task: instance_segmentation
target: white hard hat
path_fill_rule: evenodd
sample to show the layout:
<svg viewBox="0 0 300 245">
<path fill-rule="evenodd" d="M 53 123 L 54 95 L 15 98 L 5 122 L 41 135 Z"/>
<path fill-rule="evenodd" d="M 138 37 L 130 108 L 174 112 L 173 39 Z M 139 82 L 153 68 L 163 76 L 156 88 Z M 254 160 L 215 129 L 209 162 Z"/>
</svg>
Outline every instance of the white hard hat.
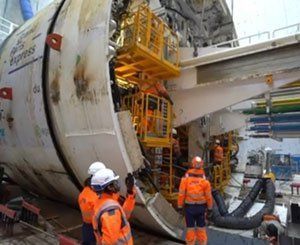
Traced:
<svg viewBox="0 0 300 245">
<path fill-rule="evenodd" d="M 172 128 L 172 133 L 173 135 L 177 135 L 177 130 L 174 128 Z"/>
<path fill-rule="evenodd" d="M 195 156 L 192 160 L 192 167 L 196 169 L 198 169 L 203 168 L 204 162 L 201 157 L 197 156 Z"/>
<path fill-rule="evenodd" d="M 108 185 L 114 181 L 119 179 L 119 176 L 114 173 L 111 169 L 105 168 L 106 169 L 102 169 L 94 174 L 91 179 L 91 184 L 92 188 L 96 191 L 100 191 L 102 190 Z"/>
<path fill-rule="evenodd" d="M 93 163 L 92 163 L 89 168 L 88 170 L 88 174 L 91 175 L 93 175 L 98 171 L 106 168 L 107 167 L 103 164 L 105 163 L 99 162 L 98 161 Z"/>
<path fill-rule="evenodd" d="M 216 139 L 215 142 L 216 144 L 220 144 L 220 140 L 218 139 Z"/>
</svg>

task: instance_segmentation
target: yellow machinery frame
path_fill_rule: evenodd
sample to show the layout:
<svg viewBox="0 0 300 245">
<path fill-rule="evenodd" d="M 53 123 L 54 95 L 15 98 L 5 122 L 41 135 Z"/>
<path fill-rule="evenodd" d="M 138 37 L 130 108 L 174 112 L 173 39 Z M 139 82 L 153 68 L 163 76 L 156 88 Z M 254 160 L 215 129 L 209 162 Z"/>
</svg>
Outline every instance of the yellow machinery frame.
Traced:
<svg viewBox="0 0 300 245">
<path fill-rule="evenodd" d="M 158 147 L 163 148 L 168 148 L 170 156 L 169 161 L 169 165 L 162 165 L 162 167 L 169 166 L 169 171 L 168 175 L 169 177 L 168 188 L 167 186 L 168 191 L 167 196 L 173 196 L 174 180 L 173 168 L 172 164 L 173 160 L 172 151 L 172 140 L 171 136 L 172 124 L 172 106 L 170 102 L 164 98 L 152 94 L 140 92 L 132 95 L 126 96 L 123 99 L 123 110 L 130 110 L 132 117 L 132 122 L 135 130 L 140 141 L 145 147 L 154 148 Z M 147 113 L 151 103 L 153 103 L 155 100 L 157 107 L 154 109 L 152 114 Z M 149 128 L 148 126 L 151 121 L 151 125 Z"/>
<path fill-rule="evenodd" d="M 233 144 L 232 140 L 233 134 L 234 133 L 230 132 L 227 135 L 228 143 L 227 147 L 224 149 L 226 152 L 225 158 L 220 166 L 214 166 L 213 169 L 213 188 L 220 190 L 222 193 L 224 190 L 224 189 L 229 182 L 230 181 L 231 173 L 230 161 Z"/>
<path fill-rule="evenodd" d="M 121 25 L 120 36 L 117 41 L 118 47 L 115 69 L 116 76 L 122 83 L 124 87 L 129 87 L 129 84 L 135 84 L 141 89 L 143 83 L 153 84 L 159 81 L 179 76 L 180 72 L 179 63 L 179 42 L 177 34 L 171 30 L 163 20 L 155 15 L 147 5 L 140 5 L 135 12 L 128 14 L 124 17 Z M 145 93 L 142 91 L 137 93 L 124 97 L 122 103 L 123 110 L 130 110 L 132 117 L 132 122 L 140 142 L 147 148 L 167 148 L 170 156 L 165 158 L 165 162 L 168 162 L 169 171 L 163 173 L 169 176 L 169 180 L 166 186 L 165 190 L 169 190 L 164 195 L 174 198 L 174 183 L 172 151 L 172 140 L 171 136 L 173 111 L 171 103 L 165 98 L 149 93 Z M 163 163 L 162 168 L 166 167 Z"/>
<path fill-rule="evenodd" d="M 121 32 L 121 37 L 118 41 L 119 46 L 116 65 L 115 71 L 117 76 L 137 82 L 142 79 L 159 80 L 167 79 L 172 77 L 179 76 L 180 72 L 179 65 L 179 42 L 178 37 L 166 24 L 163 20 L 158 17 L 145 5 L 139 6 L 137 11 L 126 16 L 122 23 Z M 140 77 L 141 73 L 147 76 Z"/>
<path fill-rule="evenodd" d="M 169 147 L 171 144 L 171 137 L 172 107 L 170 102 L 164 98 L 152 94 L 140 92 L 129 96 L 125 96 L 123 99 L 123 109 L 131 110 L 132 118 L 132 122 L 139 139 L 146 147 Z M 156 103 L 156 108 L 152 110 L 149 109 L 151 104 Z M 150 115 L 149 111 L 153 111 Z"/>
</svg>

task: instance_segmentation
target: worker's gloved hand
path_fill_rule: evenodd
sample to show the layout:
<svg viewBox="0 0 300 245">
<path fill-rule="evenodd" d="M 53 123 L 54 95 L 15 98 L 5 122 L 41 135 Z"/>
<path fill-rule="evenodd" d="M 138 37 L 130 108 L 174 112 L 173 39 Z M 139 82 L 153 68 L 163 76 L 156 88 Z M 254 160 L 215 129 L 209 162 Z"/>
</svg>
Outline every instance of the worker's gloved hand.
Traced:
<svg viewBox="0 0 300 245">
<path fill-rule="evenodd" d="M 127 189 L 127 193 L 129 194 L 133 194 L 133 190 L 135 181 L 134 176 L 130 173 L 128 173 L 127 178 L 126 176 L 125 182 Z"/>
<path fill-rule="evenodd" d="M 208 220 L 211 220 L 213 216 L 213 213 L 211 209 L 208 209 L 207 211 L 207 215 L 206 215 Z"/>
</svg>

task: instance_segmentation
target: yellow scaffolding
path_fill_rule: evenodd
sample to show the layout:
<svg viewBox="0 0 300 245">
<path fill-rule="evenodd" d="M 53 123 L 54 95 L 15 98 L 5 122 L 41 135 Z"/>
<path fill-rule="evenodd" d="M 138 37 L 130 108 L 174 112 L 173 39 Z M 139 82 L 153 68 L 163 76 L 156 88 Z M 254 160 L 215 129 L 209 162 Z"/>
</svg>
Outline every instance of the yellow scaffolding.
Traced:
<svg viewBox="0 0 300 245">
<path fill-rule="evenodd" d="M 169 147 L 171 144 L 171 137 L 172 107 L 170 102 L 164 98 L 152 94 L 140 92 L 129 96 L 125 96 L 123 99 L 123 110 L 130 110 L 132 117 L 132 123 L 140 141 L 147 147 Z"/>
<path fill-rule="evenodd" d="M 221 190 L 223 185 L 223 178 L 222 174 L 223 170 L 222 171 L 222 166 L 214 166 L 213 169 L 213 188 L 216 189 Z"/>
<path fill-rule="evenodd" d="M 213 168 L 213 188 L 217 189 L 223 192 L 225 187 L 227 186 L 230 180 L 231 176 L 231 168 L 230 166 L 231 154 L 233 146 L 232 138 L 233 136 L 232 132 L 227 133 L 227 146 L 224 148 L 225 152 L 225 157 L 221 165 L 215 166 Z"/>
<path fill-rule="evenodd" d="M 121 34 L 117 44 L 122 48 L 118 48 L 118 53 L 115 71 L 116 75 L 139 83 L 142 79 L 161 80 L 173 77 L 178 76 L 180 72 L 179 65 L 179 41 L 177 36 L 166 24 L 163 20 L 158 17 L 145 5 L 141 5 L 136 12 L 127 15 L 123 21 L 121 27 Z"/>
<path fill-rule="evenodd" d="M 164 181 L 167 191 L 166 195 L 173 196 L 174 182 L 172 151 L 172 140 L 171 136 L 172 124 L 172 105 L 167 99 L 148 92 L 143 92 L 143 84 L 147 83 L 152 85 L 160 81 L 174 77 L 179 76 L 180 72 L 179 65 L 179 43 L 178 36 L 169 28 L 165 22 L 154 14 L 147 5 L 140 5 L 135 12 L 125 15 L 121 23 L 120 36 L 117 43 L 120 48 L 118 48 L 115 68 L 115 75 L 125 88 L 134 83 L 139 88 L 140 92 L 127 96 L 122 99 L 122 110 L 130 110 L 132 117 L 132 122 L 137 135 L 140 141 L 147 151 L 154 152 L 159 148 L 167 152 L 163 164 L 159 165 L 155 159 L 151 161 L 153 169 L 159 169 L 160 173 L 153 176 L 160 181 Z M 167 180 L 161 175 L 168 176 Z M 168 166 L 167 170 L 164 166 Z M 153 156 L 156 157 L 156 152 Z"/>
<path fill-rule="evenodd" d="M 174 187 L 174 178 L 172 162 L 173 162 L 172 155 L 172 140 L 171 136 L 172 118 L 172 107 L 170 102 L 164 98 L 148 93 L 139 92 L 123 98 L 123 110 L 130 110 L 132 118 L 132 122 L 135 130 L 140 141 L 145 147 L 154 149 L 157 148 L 162 148 L 162 151 L 167 150 L 167 156 L 162 153 L 162 157 L 165 162 L 157 165 L 155 159 L 152 163 L 152 168 L 161 168 L 162 172 L 158 174 L 159 179 L 164 182 L 165 189 L 169 190 L 165 194 L 169 196 L 172 195 Z M 168 167 L 167 172 L 163 172 L 164 167 Z M 167 178 L 167 182 L 163 181 Z"/>
<path fill-rule="evenodd" d="M 232 140 L 233 134 L 234 133 L 230 132 L 227 135 L 227 146 L 225 149 L 226 153 L 225 157 L 225 161 L 223 163 L 222 178 L 223 176 L 223 185 L 224 187 L 229 183 L 231 175 L 231 170 L 230 166 L 231 156 L 233 144 Z"/>
</svg>

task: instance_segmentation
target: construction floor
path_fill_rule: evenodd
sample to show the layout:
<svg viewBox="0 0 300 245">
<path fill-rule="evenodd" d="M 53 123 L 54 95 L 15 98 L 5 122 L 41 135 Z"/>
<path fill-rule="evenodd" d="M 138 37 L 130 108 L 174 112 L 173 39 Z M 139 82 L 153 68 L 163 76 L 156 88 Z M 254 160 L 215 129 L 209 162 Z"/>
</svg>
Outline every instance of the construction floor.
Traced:
<svg viewBox="0 0 300 245">
<path fill-rule="evenodd" d="M 33 204 L 41 209 L 41 213 L 38 224 L 38 230 L 35 229 L 24 224 L 18 223 L 14 225 L 13 236 L 4 235 L 0 227 L 0 244 L 41 244 L 41 245 L 59 244 L 58 237 L 52 234 L 61 234 L 75 239 L 80 241 L 81 237 L 81 226 L 82 222 L 81 215 L 79 210 L 57 202 L 41 197 L 35 197 L 28 193 L 23 191 L 17 186 L 4 186 L 9 196 L 7 196 L 8 201 L 17 196 L 23 196 Z M 140 229 L 133 228 L 132 232 L 134 239 L 134 244 L 140 245 L 149 244 L 158 244 L 162 245 L 171 244 L 180 244 L 165 238 Z M 44 234 L 43 231 L 47 231 Z"/>
<path fill-rule="evenodd" d="M 19 223 L 14 226 L 14 234 L 12 237 L 8 237 L 3 234 L 0 228 L 0 244 L 59 244 L 58 237 L 52 234 L 62 234 L 80 241 L 81 237 L 81 223 L 82 225 L 81 215 L 78 209 L 41 197 L 34 196 L 22 190 L 17 186 L 9 185 L 5 187 L 10 196 L 5 197 L 9 200 L 14 197 L 19 196 L 23 196 L 33 204 L 36 206 L 41 208 L 41 216 L 39 219 L 39 226 L 40 231 L 35 230 Z M 180 244 L 167 238 L 154 234 L 148 231 L 137 229 L 133 225 L 132 230 L 134 240 L 134 244 L 141 245 L 148 244 L 152 245 L 156 244 L 160 245 L 175 244 Z M 211 228 L 208 235 L 212 238 L 216 238 L 214 236 L 219 235 L 218 241 L 224 240 L 228 239 L 227 243 L 233 237 L 228 236 L 235 234 L 240 236 L 234 238 L 235 240 L 240 239 L 240 242 L 243 241 L 243 237 L 252 237 L 252 231 L 233 231 L 212 227 Z M 276 198 L 276 203 L 288 207 L 291 200 L 295 200 L 299 201 L 300 197 L 299 195 L 291 196 L 290 182 L 276 181 L 277 192 L 280 192 L 284 195 L 280 198 Z M 236 202 L 240 201 L 253 185 L 256 180 L 252 179 L 247 188 L 241 188 L 241 186 L 232 186 L 231 189 L 237 189 L 236 194 L 238 194 L 229 201 L 229 206 L 232 206 Z M 242 178 L 241 179 L 236 178 L 235 182 L 242 183 Z M 299 181 L 300 176 L 295 176 L 297 177 L 294 181 Z M 42 232 L 45 231 L 53 235 L 50 235 Z M 242 244 L 253 244 L 245 242 L 240 243 Z M 213 245 L 216 245 L 215 240 L 217 239 L 211 239 L 214 240 Z M 218 231 L 226 233 L 217 234 Z M 236 191 L 230 190 L 230 194 Z M 224 243 L 219 243 L 217 245 L 221 245 Z M 263 204 L 257 203 L 258 206 Z M 286 215 L 283 219 L 282 220 L 286 219 Z"/>
<path fill-rule="evenodd" d="M 28 245 L 37 245 L 35 244 L 44 245 L 54 245 L 59 244 L 58 239 L 49 236 L 42 233 L 35 232 L 32 230 L 22 226 L 23 225 L 17 225 L 15 229 L 15 235 L 12 237 L 6 237 L 2 236 L 0 231 L 0 244 L 7 245 L 15 244 L 17 245 L 21 244 Z M 133 229 L 134 244 L 141 245 L 150 244 L 148 245 L 153 245 L 157 244 L 162 245 L 172 245 L 181 244 L 169 240 L 165 238 L 155 236 L 150 234 L 146 232 Z"/>
</svg>

